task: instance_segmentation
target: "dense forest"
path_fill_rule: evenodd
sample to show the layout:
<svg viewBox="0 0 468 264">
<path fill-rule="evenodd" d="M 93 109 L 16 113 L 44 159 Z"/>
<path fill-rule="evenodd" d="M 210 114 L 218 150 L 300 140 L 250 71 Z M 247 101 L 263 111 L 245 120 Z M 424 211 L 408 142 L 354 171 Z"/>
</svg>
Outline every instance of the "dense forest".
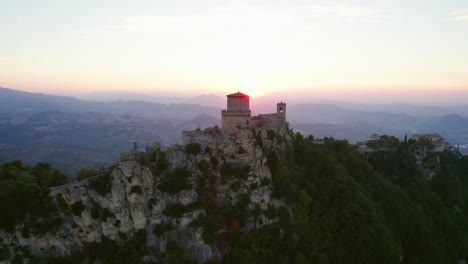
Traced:
<svg viewBox="0 0 468 264">
<path fill-rule="evenodd" d="M 205 189 L 198 205 L 206 209 L 207 217 L 199 219 L 198 225 L 203 226 L 205 243 L 222 243 L 231 250 L 222 263 L 455 263 L 468 257 L 468 156 L 462 156 L 455 152 L 430 152 L 430 142 L 400 141 L 393 137 L 384 136 L 369 145 L 374 146 L 385 146 L 385 151 L 360 152 L 357 147 L 344 141 L 327 138 L 317 143 L 312 136 L 304 137 L 298 133 L 292 135 L 286 149 L 264 148 L 272 174 L 272 184 L 274 197 L 284 199 L 288 207 L 274 208 L 269 213 L 280 219 L 273 225 L 248 230 L 244 224 L 246 217 L 255 216 L 255 210 L 246 210 L 249 200 L 242 200 L 231 208 L 219 208 L 208 198 L 213 188 Z M 0 229 L 8 233 L 18 222 L 27 222 L 23 231 L 25 236 L 30 232 L 45 232 L 61 223 L 57 213 L 59 209 L 50 200 L 47 188 L 65 183 L 65 176 L 45 163 L 30 167 L 18 162 L 3 164 L 0 168 Z M 122 246 L 105 238 L 102 243 L 89 244 L 81 252 L 65 258 L 55 257 L 44 259 L 31 257 L 33 262 L 79 263 L 98 260 L 102 263 L 140 263 L 143 256 L 152 249 L 145 247 L 145 233 L 141 232 Z M 191 263 L 184 258 L 176 246 L 169 243 L 166 254 L 167 263 Z M 242 178 L 243 170 L 224 167 L 224 174 Z M 0 249 L 0 260 L 11 258 L 5 249 Z M 164 184 L 169 191 L 179 183 L 171 181 Z M 83 177 L 96 175 L 92 171 L 82 170 Z M 217 224 L 223 226 L 224 233 L 215 232 Z M 188 152 L 199 152 L 203 150 L 189 146 Z M 17 256 L 13 262 L 21 263 L 24 256 Z M 154 160 L 161 170 L 162 160 Z M 198 164 L 202 171 L 206 164 Z M 221 223 L 218 216 L 223 214 Z"/>
<path fill-rule="evenodd" d="M 33 167 L 27 166 L 19 161 L 7 163 L 0 166 L 0 209 L 1 213 L 0 222 L 0 228 L 6 231 L 10 231 L 19 223 L 24 221 L 27 223 L 23 231 L 26 237 L 30 230 L 36 232 L 46 232 L 58 224 L 60 224 L 60 220 L 56 215 L 57 208 L 50 202 L 49 189 L 51 187 L 62 185 L 66 183 L 66 176 L 46 163 L 40 163 Z"/>
</svg>

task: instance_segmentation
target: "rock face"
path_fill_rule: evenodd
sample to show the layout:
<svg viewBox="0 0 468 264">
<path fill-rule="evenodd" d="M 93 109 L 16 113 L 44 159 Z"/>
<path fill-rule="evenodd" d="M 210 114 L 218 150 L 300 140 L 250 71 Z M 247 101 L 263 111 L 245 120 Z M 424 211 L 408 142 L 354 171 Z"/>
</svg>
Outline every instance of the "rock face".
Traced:
<svg viewBox="0 0 468 264">
<path fill-rule="evenodd" d="M 18 224 L 16 231 L 10 234 L 1 234 L 1 243 L 12 251 L 19 246 L 28 248 L 33 255 L 68 255 L 83 248 L 87 243 L 100 242 L 105 238 L 122 243 L 142 230 L 147 233 L 147 246 L 163 253 L 166 249 L 168 241 L 174 241 L 183 251 L 186 256 L 202 263 L 214 258 L 221 258 L 222 254 L 215 244 L 206 242 L 203 238 L 203 228 L 195 223 L 197 219 L 205 219 L 209 211 L 203 205 L 201 197 L 209 185 L 200 180 L 204 175 L 209 177 L 216 204 L 234 205 L 243 197 L 248 197 L 250 201 L 245 209 L 251 212 L 257 210 L 256 216 L 249 215 L 244 228 L 255 228 L 277 221 L 275 217 L 267 217 L 265 213 L 268 209 L 284 206 L 284 202 L 272 198 L 271 175 L 263 149 L 275 149 L 279 152 L 283 151 L 288 140 L 287 130 L 280 131 L 272 137 L 271 132 L 242 129 L 233 134 L 213 133 L 192 133 L 191 137 L 183 139 L 185 144 L 196 145 L 198 149 L 190 154 L 186 146 L 175 145 L 163 152 L 158 149 L 148 151 L 151 153 L 134 153 L 119 161 L 108 174 L 50 189 L 50 196 L 60 209 L 63 224 L 56 230 L 40 235 L 31 234 L 27 239 L 21 235 L 22 224 Z M 168 183 L 179 167 L 188 173 L 186 180 L 188 185 L 181 189 L 174 190 L 168 189 Z M 230 163 L 245 169 L 245 175 L 226 175 L 226 168 Z M 145 256 L 145 262 L 159 262 L 156 256 Z M 165 159 L 165 169 L 157 168 L 157 160 Z M 142 156 L 150 157 L 148 162 L 142 162 Z M 197 135 L 202 139 L 197 142 Z M 175 208 L 180 210 L 174 213 Z"/>
</svg>

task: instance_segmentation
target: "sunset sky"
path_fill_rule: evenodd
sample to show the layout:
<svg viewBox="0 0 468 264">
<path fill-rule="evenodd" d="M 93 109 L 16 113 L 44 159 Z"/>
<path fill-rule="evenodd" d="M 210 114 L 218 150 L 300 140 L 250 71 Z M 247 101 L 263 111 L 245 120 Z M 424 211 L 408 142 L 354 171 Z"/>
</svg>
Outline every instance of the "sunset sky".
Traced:
<svg viewBox="0 0 468 264">
<path fill-rule="evenodd" d="M 348 95 L 349 97 L 371 95 L 400 100 L 423 97 L 428 99 L 468 103 L 468 1 L 393 0 L 383 1 L 274 1 L 239 0 L 233 1 L 208 0 L 168 1 L 143 0 L 139 1 L 107 0 L 53 1 L 0 0 L 0 86 L 27 91 L 61 94 L 87 93 L 93 91 L 132 91 L 146 93 L 224 94 L 240 89 L 255 96 L 276 93 L 330 97 Z"/>
</svg>

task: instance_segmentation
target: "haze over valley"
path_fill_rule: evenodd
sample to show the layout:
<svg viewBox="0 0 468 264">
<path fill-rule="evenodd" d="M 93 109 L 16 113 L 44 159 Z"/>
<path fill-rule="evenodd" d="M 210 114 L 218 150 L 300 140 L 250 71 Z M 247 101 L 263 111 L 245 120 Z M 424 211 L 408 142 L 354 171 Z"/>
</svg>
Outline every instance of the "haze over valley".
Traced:
<svg viewBox="0 0 468 264">
<path fill-rule="evenodd" d="M 225 99 L 215 95 L 202 95 L 194 97 L 172 97 L 172 103 L 166 103 L 168 97 L 148 96 L 148 101 L 145 94 L 134 94 L 133 100 L 124 100 L 130 96 L 117 97 L 111 93 L 99 93 L 101 97 L 85 100 L 72 97 L 37 94 L 2 88 L 0 92 L 0 162 L 22 160 L 27 163 L 48 162 L 67 173 L 74 176 L 81 167 L 97 168 L 106 167 L 114 163 L 123 152 L 130 151 L 135 141 L 141 149 L 158 142 L 164 147 L 181 142 L 181 131 L 220 125 L 220 111 L 225 108 Z M 331 137 L 338 139 L 345 139 L 352 143 L 369 139 L 374 134 L 384 134 L 393 135 L 401 139 L 416 133 L 440 133 L 452 146 L 459 146 L 462 153 L 468 153 L 468 105 L 438 106 L 425 106 L 406 104 L 371 104 L 340 102 L 315 102 L 311 99 L 311 103 L 288 101 L 286 95 L 284 100 L 288 102 L 287 116 L 291 128 L 295 131 L 318 138 Z M 265 113 L 273 111 L 271 101 L 276 102 L 275 96 L 265 96 L 252 99 L 252 112 L 257 113 Z"/>
</svg>

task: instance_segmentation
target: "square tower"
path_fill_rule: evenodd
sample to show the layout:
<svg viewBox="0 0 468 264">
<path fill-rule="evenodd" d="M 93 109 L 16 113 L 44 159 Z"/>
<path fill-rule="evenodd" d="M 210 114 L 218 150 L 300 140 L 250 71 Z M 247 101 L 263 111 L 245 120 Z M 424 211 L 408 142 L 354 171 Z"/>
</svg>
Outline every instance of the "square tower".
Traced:
<svg viewBox="0 0 468 264">
<path fill-rule="evenodd" d="M 227 111 L 230 112 L 250 112 L 249 106 L 250 96 L 247 95 L 239 92 L 237 93 L 227 95 Z"/>
<path fill-rule="evenodd" d="M 223 131 L 227 132 L 231 132 L 235 131 L 237 126 L 248 126 L 250 121 L 251 113 L 249 106 L 250 96 L 239 92 L 227 95 L 227 110 L 222 110 L 222 127 Z"/>
</svg>

